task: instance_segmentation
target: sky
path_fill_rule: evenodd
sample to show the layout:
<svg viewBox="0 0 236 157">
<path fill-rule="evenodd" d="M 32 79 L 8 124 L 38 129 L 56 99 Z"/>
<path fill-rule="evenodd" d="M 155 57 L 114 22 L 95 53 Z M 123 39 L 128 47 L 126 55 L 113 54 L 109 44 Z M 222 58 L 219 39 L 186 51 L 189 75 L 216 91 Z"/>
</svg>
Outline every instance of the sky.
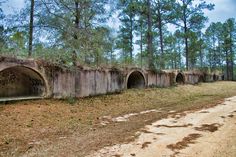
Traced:
<svg viewBox="0 0 236 157">
<path fill-rule="evenodd" d="M 215 4 L 214 10 L 209 11 L 207 10 L 204 11 L 205 14 L 209 19 L 208 23 L 206 23 L 206 27 L 202 30 L 204 31 L 209 26 L 211 22 L 224 22 L 229 18 L 235 18 L 236 20 L 236 0 L 204 0 L 208 3 L 212 3 Z M 24 1 L 26 0 L 8 0 L 7 3 L 2 4 L 2 8 L 5 14 L 9 14 L 24 7 Z M 113 17 L 113 19 L 110 19 L 107 24 L 115 30 L 118 30 L 119 28 L 120 23 L 118 19 Z M 169 25 L 168 26 L 169 30 L 172 31 L 176 31 L 175 26 Z M 195 0 L 197 1 L 199 0 Z"/>
<path fill-rule="evenodd" d="M 24 0 L 8 0 L 7 2 L 2 4 L 2 8 L 5 14 L 8 14 L 14 12 L 14 10 L 18 10 L 22 8 L 23 8 L 24 4 Z"/>
<path fill-rule="evenodd" d="M 223 22 L 227 20 L 225 19 L 231 18 L 235 18 L 236 20 L 236 0 L 207 0 L 207 3 L 211 3 L 215 4 L 214 10 L 210 11 L 205 11 L 205 16 L 206 14 L 209 18 L 209 22 Z"/>
<path fill-rule="evenodd" d="M 232 17 L 236 19 L 236 0 L 206 0 L 207 3 L 211 3 L 215 4 L 215 6 L 214 10 L 210 11 L 205 11 L 205 15 L 209 17 L 209 23 L 212 22 L 219 22 L 217 21 L 223 22 L 227 19 Z M 14 11 L 12 10 L 17 10 L 23 7 L 24 5 L 24 0 L 8 0 L 8 2 L 4 4 L 3 4 L 2 8 L 5 14 L 9 14 L 10 13 Z"/>
</svg>

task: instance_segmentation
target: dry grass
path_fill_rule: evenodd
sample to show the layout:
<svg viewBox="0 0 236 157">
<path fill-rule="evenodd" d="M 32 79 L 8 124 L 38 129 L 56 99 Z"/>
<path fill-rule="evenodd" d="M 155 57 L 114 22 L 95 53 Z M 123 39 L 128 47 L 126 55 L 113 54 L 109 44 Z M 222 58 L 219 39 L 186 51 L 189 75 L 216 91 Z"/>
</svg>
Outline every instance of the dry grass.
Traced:
<svg viewBox="0 0 236 157">
<path fill-rule="evenodd" d="M 194 86 L 189 85 L 167 88 L 157 88 L 138 90 L 131 90 L 125 91 L 121 94 L 100 96 L 91 98 L 77 99 L 73 105 L 69 104 L 68 101 L 58 100 L 48 100 L 26 101 L 11 103 L 7 105 L 0 105 L 0 156 L 20 156 L 24 154 L 29 154 L 35 151 L 43 156 L 66 156 L 66 154 L 73 154 L 76 156 L 84 156 L 91 151 L 100 149 L 105 146 L 111 145 L 122 142 L 129 142 L 135 138 L 135 133 L 148 124 L 162 118 L 167 116 L 169 111 L 175 110 L 178 113 L 188 110 L 196 110 L 210 107 L 222 101 L 224 98 L 236 95 L 236 83 L 232 82 L 218 82 L 216 83 L 206 83 Z M 159 113 L 150 113 L 132 117 L 129 121 L 118 123 L 111 123 L 105 126 L 100 125 L 100 117 L 107 116 L 115 117 L 130 113 L 136 113 L 147 110 L 161 108 L 163 112 Z"/>
</svg>

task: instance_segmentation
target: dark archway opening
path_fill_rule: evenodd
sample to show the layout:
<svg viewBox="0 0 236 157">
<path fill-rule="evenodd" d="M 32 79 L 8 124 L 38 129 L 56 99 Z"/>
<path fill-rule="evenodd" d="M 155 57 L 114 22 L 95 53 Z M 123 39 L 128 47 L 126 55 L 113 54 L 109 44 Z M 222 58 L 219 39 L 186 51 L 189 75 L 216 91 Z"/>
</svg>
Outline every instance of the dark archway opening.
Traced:
<svg viewBox="0 0 236 157">
<path fill-rule="evenodd" d="M 176 83 L 179 84 L 184 84 L 185 83 L 185 79 L 183 75 L 184 74 L 178 73 L 176 77 Z"/>
<path fill-rule="evenodd" d="M 21 66 L 17 66 L 15 67 L 7 68 L 0 72 L 0 98 L 9 98 L 28 97 L 42 97 L 46 91 L 45 82 L 41 75 L 39 74 L 35 71 L 29 68 Z"/>
<path fill-rule="evenodd" d="M 206 80 L 205 75 L 200 75 L 198 81 L 199 82 L 206 82 Z"/>
<path fill-rule="evenodd" d="M 135 71 L 133 72 L 129 75 L 127 83 L 127 87 L 128 89 L 133 88 L 144 88 L 145 86 L 145 81 L 144 77 L 142 73 L 138 71 Z"/>
<path fill-rule="evenodd" d="M 217 81 L 218 79 L 216 75 L 214 73 L 213 77 L 213 81 Z"/>
<path fill-rule="evenodd" d="M 224 80 L 224 75 L 222 75 L 221 78 L 221 80 Z"/>
</svg>

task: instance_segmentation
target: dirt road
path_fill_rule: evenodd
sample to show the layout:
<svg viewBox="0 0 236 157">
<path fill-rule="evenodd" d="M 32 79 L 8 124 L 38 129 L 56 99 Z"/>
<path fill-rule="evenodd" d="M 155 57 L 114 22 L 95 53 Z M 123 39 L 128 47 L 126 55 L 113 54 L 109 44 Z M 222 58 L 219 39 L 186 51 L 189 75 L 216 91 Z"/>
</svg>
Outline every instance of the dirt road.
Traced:
<svg viewBox="0 0 236 157">
<path fill-rule="evenodd" d="M 212 108 L 202 110 L 193 112 L 186 112 L 179 114 L 172 113 L 168 118 L 160 120 L 144 127 L 142 131 L 136 133 L 140 136 L 135 141 L 128 143 L 115 145 L 110 147 L 106 147 L 96 152 L 92 152 L 88 157 L 133 157 L 131 156 L 140 157 L 192 157 L 235 157 L 236 155 L 236 97 L 232 97 L 225 100 L 225 102 Z"/>
</svg>

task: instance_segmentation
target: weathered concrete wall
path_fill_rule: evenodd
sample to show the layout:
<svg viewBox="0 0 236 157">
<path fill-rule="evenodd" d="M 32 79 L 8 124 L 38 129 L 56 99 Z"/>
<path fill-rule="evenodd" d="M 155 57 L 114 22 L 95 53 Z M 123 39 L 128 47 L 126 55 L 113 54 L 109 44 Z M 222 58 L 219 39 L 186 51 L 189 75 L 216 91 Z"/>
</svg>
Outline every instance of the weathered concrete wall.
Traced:
<svg viewBox="0 0 236 157">
<path fill-rule="evenodd" d="M 200 74 L 190 73 L 186 73 L 184 74 L 185 78 L 185 83 L 188 84 L 195 84 L 199 83 L 199 78 Z"/>
<path fill-rule="evenodd" d="M 173 72 L 167 72 L 163 71 L 159 72 L 147 71 L 148 83 L 147 83 L 149 87 L 168 87 L 174 85 L 174 77 L 175 77 Z"/>
<path fill-rule="evenodd" d="M 53 97 L 56 98 L 62 98 L 71 97 L 75 97 L 75 83 L 76 85 L 75 78 L 75 71 L 71 71 L 63 69 L 59 69 L 61 70 L 54 70 L 53 75 Z"/>
<path fill-rule="evenodd" d="M 84 69 L 77 71 L 76 82 L 76 97 L 80 97 L 91 96 L 109 93 L 117 92 L 122 90 L 123 88 L 123 76 L 121 71 L 112 69 Z"/>
<path fill-rule="evenodd" d="M 188 84 L 195 84 L 201 82 L 209 82 L 218 80 L 222 78 L 215 74 L 207 74 L 199 72 L 162 71 L 158 72 L 136 68 L 115 69 L 101 68 L 94 69 L 82 67 L 78 67 L 71 69 L 60 67 L 43 61 L 27 60 L 22 60 L 11 58 L 0 57 L 0 98 L 8 97 L 29 96 L 39 96 L 47 98 L 53 97 L 54 98 L 81 97 L 91 96 L 109 93 L 119 92 L 120 91 L 129 88 L 143 88 L 152 86 L 155 87 L 168 87 L 181 82 Z"/>
</svg>

